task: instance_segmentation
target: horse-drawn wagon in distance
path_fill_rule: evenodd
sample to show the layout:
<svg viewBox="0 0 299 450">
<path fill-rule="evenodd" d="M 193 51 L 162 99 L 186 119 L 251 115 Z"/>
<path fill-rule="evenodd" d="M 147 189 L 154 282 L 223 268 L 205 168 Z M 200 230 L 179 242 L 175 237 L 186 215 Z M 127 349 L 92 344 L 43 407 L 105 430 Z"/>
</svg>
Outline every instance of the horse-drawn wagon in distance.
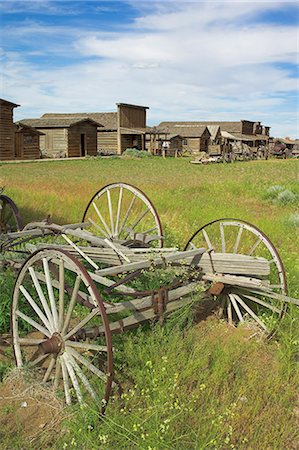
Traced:
<svg viewBox="0 0 299 450">
<path fill-rule="evenodd" d="M 254 225 L 238 219 L 217 219 L 199 228 L 182 248 L 166 247 L 161 221 L 156 209 L 148 197 L 140 189 L 125 183 L 114 183 L 100 189 L 89 202 L 79 224 L 55 225 L 48 219 L 23 226 L 17 206 L 6 196 L 0 195 L 0 263 L 3 271 L 12 266 L 16 279 L 11 300 L 11 340 L 6 343 L 12 345 L 17 367 L 32 370 L 43 383 L 63 393 L 66 404 L 87 402 L 89 396 L 100 404 L 100 411 L 104 413 L 112 389 L 116 386 L 113 370 L 113 354 L 118 351 L 113 346 L 113 335 L 152 321 L 164 322 L 177 309 L 209 299 L 217 316 L 233 326 L 240 324 L 251 326 L 253 334 L 263 331 L 268 337 L 273 336 L 289 302 L 299 305 L 299 301 L 287 297 L 287 284 L 285 270 L 279 254 L 270 239 Z"/>
</svg>

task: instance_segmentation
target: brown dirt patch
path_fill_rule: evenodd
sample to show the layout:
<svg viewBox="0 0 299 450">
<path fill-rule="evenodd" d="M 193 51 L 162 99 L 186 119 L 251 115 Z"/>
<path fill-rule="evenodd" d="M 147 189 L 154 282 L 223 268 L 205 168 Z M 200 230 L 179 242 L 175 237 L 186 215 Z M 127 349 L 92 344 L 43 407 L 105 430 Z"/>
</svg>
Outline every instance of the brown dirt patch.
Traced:
<svg viewBox="0 0 299 450">
<path fill-rule="evenodd" d="M 34 381 L 33 376 L 29 379 L 27 374 L 14 368 L 8 375 L 4 381 L 0 386 L 0 442 L 7 442 L 8 437 L 19 435 L 20 442 L 25 445 L 20 448 L 38 448 L 37 442 L 44 442 L 43 448 L 49 448 L 49 440 L 56 438 L 60 431 L 60 424 L 64 417 L 63 407 L 63 403 L 55 397 L 53 391 L 42 386 Z"/>
</svg>

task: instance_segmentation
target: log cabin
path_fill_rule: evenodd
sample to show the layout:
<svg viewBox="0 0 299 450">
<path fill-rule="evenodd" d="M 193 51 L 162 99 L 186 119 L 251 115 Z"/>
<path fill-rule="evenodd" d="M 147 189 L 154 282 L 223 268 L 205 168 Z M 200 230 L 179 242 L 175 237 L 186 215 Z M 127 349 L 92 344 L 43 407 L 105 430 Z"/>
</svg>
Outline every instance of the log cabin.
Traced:
<svg viewBox="0 0 299 450">
<path fill-rule="evenodd" d="M 40 133 L 40 148 L 43 157 L 57 158 L 66 157 L 72 157 L 97 156 L 97 129 L 103 125 L 89 118 L 69 118 L 61 117 L 44 117 L 37 119 L 25 119 L 18 122 L 18 125 L 26 125 L 35 128 Z"/>
</svg>

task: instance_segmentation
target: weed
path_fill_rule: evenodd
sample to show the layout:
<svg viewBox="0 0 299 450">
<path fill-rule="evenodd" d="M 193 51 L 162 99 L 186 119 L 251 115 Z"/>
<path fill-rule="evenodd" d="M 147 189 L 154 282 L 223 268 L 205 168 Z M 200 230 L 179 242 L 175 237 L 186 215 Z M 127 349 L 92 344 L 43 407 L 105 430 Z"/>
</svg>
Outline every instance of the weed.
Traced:
<svg viewBox="0 0 299 450">
<path fill-rule="evenodd" d="M 287 189 L 285 190 L 284 190 L 277 195 L 277 203 L 282 206 L 296 203 L 297 199 L 297 196 L 291 191 Z"/>
</svg>

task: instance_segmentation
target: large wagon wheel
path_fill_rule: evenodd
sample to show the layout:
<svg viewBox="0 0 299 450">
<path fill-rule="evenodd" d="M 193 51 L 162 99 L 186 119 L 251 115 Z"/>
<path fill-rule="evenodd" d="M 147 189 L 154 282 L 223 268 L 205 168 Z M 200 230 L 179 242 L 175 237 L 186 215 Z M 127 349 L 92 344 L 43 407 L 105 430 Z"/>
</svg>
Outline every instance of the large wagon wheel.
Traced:
<svg viewBox="0 0 299 450">
<path fill-rule="evenodd" d="M 0 195 L 0 233 L 7 233 L 11 232 L 20 231 L 23 227 L 22 220 L 20 214 L 16 205 L 8 196 L 4 195 Z"/>
<path fill-rule="evenodd" d="M 83 222 L 87 221 L 91 222 L 93 233 L 115 241 L 133 241 L 135 245 L 147 245 L 151 244 L 159 247 L 163 246 L 162 228 L 159 216 L 154 206 L 147 196 L 139 189 L 127 183 L 114 183 L 104 187 L 95 194 L 88 204 L 83 217 Z"/>
<path fill-rule="evenodd" d="M 36 376 L 46 384 L 64 392 L 65 401 L 69 405 L 75 400 L 82 404 L 90 396 L 96 401 L 101 400 L 101 412 L 104 413 L 112 385 L 113 369 L 111 335 L 108 321 L 102 300 L 88 272 L 76 258 L 64 251 L 45 249 L 33 253 L 25 262 L 20 270 L 15 284 L 11 312 L 12 338 L 16 363 L 18 367 L 30 368 L 36 371 Z M 96 329 L 100 326 L 104 330 L 101 337 L 97 337 Z"/>
<path fill-rule="evenodd" d="M 255 226 L 247 222 L 237 219 L 231 219 L 225 218 L 213 221 L 200 228 L 189 240 L 185 248 L 186 249 L 205 247 L 209 249 L 212 258 L 213 252 L 232 254 L 242 254 L 257 257 L 262 257 L 266 259 L 270 266 L 270 273 L 268 279 L 270 283 L 268 293 L 261 293 L 257 290 L 245 289 L 236 288 L 232 286 L 226 286 L 220 296 L 216 298 L 219 302 L 219 315 L 226 317 L 230 324 L 248 321 L 255 323 L 267 333 L 269 337 L 272 336 L 285 312 L 286 308 L 286 303 L 271 298 L 271 292 L 276 293 L 287 294 L 287 284 L 285 270 L 281 259 L 275 247 L 268 237 L 260 230 Z"/>
</svg>

